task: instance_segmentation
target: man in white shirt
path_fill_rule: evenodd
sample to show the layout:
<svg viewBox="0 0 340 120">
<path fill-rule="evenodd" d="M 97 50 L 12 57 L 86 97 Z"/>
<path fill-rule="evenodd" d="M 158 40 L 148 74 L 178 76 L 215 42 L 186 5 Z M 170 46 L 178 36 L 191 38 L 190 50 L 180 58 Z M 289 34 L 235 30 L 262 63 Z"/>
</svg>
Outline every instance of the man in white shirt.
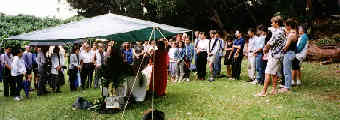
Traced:
<svg viewBox="0 0 340 120">
<path fill-rule="evenodd" d="M 23 79 L 23 78 L 26 74 L 26 69 L 24 60 L 22 59 L 23 51 L 19 48 L 15 48 L 13 52 L 15 56 L 13 57 L 13 61 L 11 65 L 11 75 L 13 78 L 15 90 L 15 96 L 17 97 L 13 98 L 17 101 L 19 101 L 23 98 L 21 97 L 20 96 L 20 92 L 23 87 L 22 85 Z"/>
<path fill-rule="evenodd" d="M 195 31 L 195 33 L 193 34 L 195 34 L 194 49 L 194 56 L 195 64 L 193 64 L 193 67 L 192 67 L 194 71 L 197 71 L 197 58 L 198 60 L 197 54 L 196 47 L 197 49 L 199 38 L 200 40 L 199 35 L 200 32 L 199 31 Z"/>
<path fill-rule="evenodd" d="M 92 54 L 94 53 L 90 51 L 91 49 L 89 45 L 85 45 L 84 48 L 85 46 L 84 50 L 85 49 L 80 55 L 81 67 L 82 65 L 81 70 L 82 68 L 81 73 L 81 80 L 82 88 L 85 89 L 85 87 L 87 88 L 91 87 L 93 75 L 93 70 L 95 61 L 94 56 L 95 58 L 95 54 Z"/>
<path fill-rule="evenodd" d="M 214 68 L 214 64 L 216 63 L 217 54 L 219 51 L 220 47 L 220 43 L 219 39 L 216 38 L 216 30 L 212 30 L 211 29 L 210 34 L 211 39 L 209 40 L 208 57 L 208 62 L 210 70 L 210 75 L 209 82 L 214 81 L 214 79 L 212 79 L 216 76 L 215 72 L 216 73 Z"/>
<path fill-rule="evenodd" d="M 248 76 L 249 78 L 248 82 L 251 82 L 255 80 L 255 57 L 254 52 L 256 51 L 255 42 L 258 37 L 255 34 L 255 29 L 253 28 L 249 28 L 248 33 L 249 38 L 248 41 Z"/>
<path fill-rule="evenodd" d="M 256 40 L 255 38 L 254 46 L 255 52 L 254 51 L 255 60 L 256 76 L 256 80 L 253 81 L 252 84 L 263 84 L 264 82 L 264 69 L 265 69 L 263 64 L 263 49 L 265 44 L 266 34 L 264 31 L 264 29 L 265 29 L 263 25 L 259 25 L 257 28 L 257 32 L 258 36 Z"/>
<path fill-rule="evenodd" d="M 103 43 L 98 43 L 98 49 L 95 56 L 96 57 L 95 61 L 96 59 L 96 70 L 97 72 L 104 63 L 105 59 L 104 55 L 105 57 L 104 47 Z M 100 80 L 99 82 L 99 78 L 98 74 L 95 75 L 94 88 L 97 88 L 99 84 Z"/>
</svg>

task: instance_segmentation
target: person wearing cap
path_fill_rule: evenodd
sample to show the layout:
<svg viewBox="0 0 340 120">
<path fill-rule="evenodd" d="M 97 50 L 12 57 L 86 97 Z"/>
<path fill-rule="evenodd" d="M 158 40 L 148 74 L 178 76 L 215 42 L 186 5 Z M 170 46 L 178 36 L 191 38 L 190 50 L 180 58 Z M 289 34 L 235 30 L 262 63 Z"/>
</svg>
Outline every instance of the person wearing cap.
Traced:
<svg viewBox="0 0 340 120">
<path fill-rule="evenodd" d="M 243 51 L 245 43 L 245 41 L 242 36 L 242 33 L 241 33 L 237 30 L 235 34 L 236 38 L 233 43 L 233 50 L 232 54 L 233 58 L 232 67 L 232 76 L 231 80 L 236 80 L 234 79 L 238 80 L 240 79 L 241 69 L 241 64 L 243 57 Z"/>
<path fill-rule="evenodd" d="M 32 76 L 33 64 L 33 56 L 30 50 L 30 46 L 26 45 L 28 46 L 25 46 L 25 52 L 23 54 L 23 56 L 22 56 L 25 63 L 26 69 L 26 73 L 25 77 L 26 79 L 29 83 L 30 84 Z"/>
</svg>

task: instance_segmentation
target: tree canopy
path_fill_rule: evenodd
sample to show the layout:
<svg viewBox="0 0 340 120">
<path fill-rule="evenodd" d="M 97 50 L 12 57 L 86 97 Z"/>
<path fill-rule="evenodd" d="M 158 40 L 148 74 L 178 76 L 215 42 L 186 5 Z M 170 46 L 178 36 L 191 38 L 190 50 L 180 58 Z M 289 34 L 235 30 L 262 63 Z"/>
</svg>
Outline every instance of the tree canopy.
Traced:
<svg viewBox="0 0 340 120">
<path fill-rule="evenodd" d="M 86 17 L 90 17 L 110 12 L 113 13 L 152 21 L 162 23 L 194 29 L 209 29 L 213 28 L 222 29 L 229 29 L 253 27 L 257 24 L 262 24 L 269 23 L 269 20 L 276 12 L 283 16 L 296 17 L 300 19 L 301 21 L 306 22 L 317 17 L 327 16 L 340 8 L 336 0 L 199 0 L 201 1 L 193 0 L 67 0 L 73 8 L 78 9 L 78 13 Z"/>
<path fill-rule="evenodd" d="M 68 23 L 72 21 L 77 21 L 83 18 L 84 17 L 75 16 L 65 20 L 62 20 L 54 18 L 39 18 L 34 16 L 26 15 L 20 15 L 14 16 L 6 15 L 2 13 L 0 13 L 0 41 L 10 36 L 12 36 L 17 35 L 22 33 L 26 33 L 42 29 L 49 27 L 57 26 L 58 25 Z M 16 41 L 7 41 L 7 44 L 13 44 L 10 42 L 18 42 Z"/>
</svg>

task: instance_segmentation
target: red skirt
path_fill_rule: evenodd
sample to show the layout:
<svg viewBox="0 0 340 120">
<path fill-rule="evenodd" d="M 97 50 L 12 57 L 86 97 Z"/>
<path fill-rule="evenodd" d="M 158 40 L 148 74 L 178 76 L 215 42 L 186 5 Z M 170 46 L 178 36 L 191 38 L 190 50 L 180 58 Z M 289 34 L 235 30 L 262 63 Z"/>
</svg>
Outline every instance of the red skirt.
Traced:
<svg viewBox="0 0 340 120">
<path fill-rule="evenodd" d="M 166 90 L 168 77 L 168 56 L 167 51 L 156 51 L 155 56 L 153 57 L 155 57 L 154 61 L 153 70 L 151 74 L 150 90 L 156 93 L 157 96 L 163 96 L 166 94 Z M 154 82 L 154 87 L 153 84 L 153 80 Z"/>
</svg>

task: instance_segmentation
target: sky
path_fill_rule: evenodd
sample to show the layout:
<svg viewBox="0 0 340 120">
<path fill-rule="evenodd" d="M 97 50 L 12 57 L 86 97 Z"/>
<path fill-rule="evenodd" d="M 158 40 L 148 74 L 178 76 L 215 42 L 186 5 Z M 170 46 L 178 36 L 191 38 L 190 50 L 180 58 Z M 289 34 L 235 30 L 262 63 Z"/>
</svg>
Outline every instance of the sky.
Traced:
<svg viewBox="0 0 340 120">
<path fill-rule="evenodd" d="M 76 10 L 72 10 L 70 6 L 64 1 L 66 0 L 59 0 L 62 2 L 58 4 L 58 0 L 0 0 L 0 12 L 9 15 L 16 15 L 21 14 L 38 16 L 39 17 L 54 17 L 62 19 L 65 19 L 73 16 L 77 14 Z M 57 11 L 58 6 L 60 9 L 59 14 Z"/>
</svg>

